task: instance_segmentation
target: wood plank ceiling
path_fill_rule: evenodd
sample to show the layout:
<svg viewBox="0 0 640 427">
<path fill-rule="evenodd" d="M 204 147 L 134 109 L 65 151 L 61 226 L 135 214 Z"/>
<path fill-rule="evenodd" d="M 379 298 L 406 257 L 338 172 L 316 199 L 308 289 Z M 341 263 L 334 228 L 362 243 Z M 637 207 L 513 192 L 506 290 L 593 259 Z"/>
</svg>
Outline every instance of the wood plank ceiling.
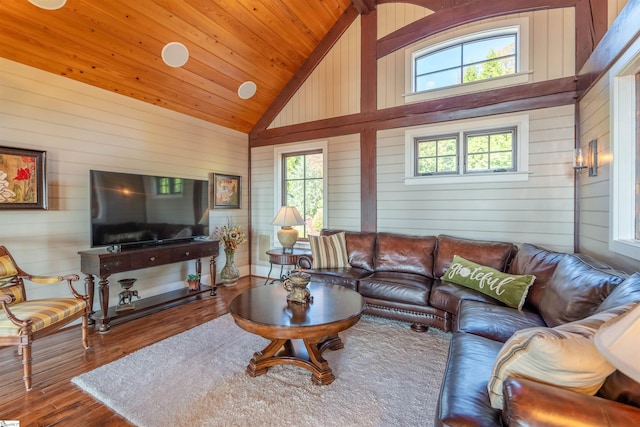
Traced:
<svg viewBox="0 0 640 427">
<path fill-rule="evenodd" d="M 352 4 L 351 0 L 68 0 L 63 8 L 51 11 L 40 9 L 26 0 L 0 0 L 0 56 L 18 62 L 230 128 L 248 133 L 333 26 Z M 169 67 L 161 59 L 162 49 L 168 42 L 181 42 L 189 49 L 189 61 L 180 68 Z M 239 98 L 237 88 L 245 81 L 254 81 L 257 86 L 256 96 L 246 100 Z M 358 0 L 356 6 L 365 7 L 370 1 Z"/>
</svg>

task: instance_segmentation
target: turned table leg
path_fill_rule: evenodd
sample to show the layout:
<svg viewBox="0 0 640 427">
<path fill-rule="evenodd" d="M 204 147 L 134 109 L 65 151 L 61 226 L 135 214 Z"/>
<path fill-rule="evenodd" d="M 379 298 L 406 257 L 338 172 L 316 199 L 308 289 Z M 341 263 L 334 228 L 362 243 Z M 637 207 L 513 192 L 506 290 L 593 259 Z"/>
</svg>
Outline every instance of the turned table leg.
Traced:
<svg viewBox="0 0 640 427">
<path fill-rule="evenodd" d="M 95 323 L 93 305 L 94 304 L 95 288 L 94 278 L 92 274 L 86 274 L 84 281 L 87 294 L 89 298 L 88 301 L 89 308 L 89 312 L 88 325 L 94 325 Z"/>
<path fill-rule="evenodd" d="M 108 314 L 109 306 L 109 288 L 108 275 L 104 276 L 100 276 L 99 285 L 98 283 L 99 291 L 99 296 L 101 311 L 101 316 L 97 319 L 98 323 L 98 331 L 101 333 L 107 333 L 110 329 L 109 323 L 110 319 Z"/>
</svg>

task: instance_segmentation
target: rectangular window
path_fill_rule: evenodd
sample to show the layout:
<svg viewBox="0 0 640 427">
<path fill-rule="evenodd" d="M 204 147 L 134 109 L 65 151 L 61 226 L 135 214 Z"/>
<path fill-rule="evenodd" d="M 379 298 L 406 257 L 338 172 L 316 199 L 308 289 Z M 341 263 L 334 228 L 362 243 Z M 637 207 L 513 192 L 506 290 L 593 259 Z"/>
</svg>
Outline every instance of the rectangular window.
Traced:
<svg viewBox="0 0 640 427">
<path fill-rule="evenodd" d="M 324 177 L 323 154 L 321 150 L 309 151 L 283 154 L 282 161 L 283 180 L 282 185 L 282 204 L 288 206 L 295 206 L 304 219 L 305 224 L 297 228 L 301 238 L 305 239 L 310 235 L 317 235 L 324 225 L 323 213 Z"/>
<path fill-rule="evenodd" d="M 515 156 L 516 128 L 477 132 L 468 132 L 464 134 L 465 144 L 465 171 L 469 173 L 480 172 L 504 172 L 516 170 Z"/>
<path fill-rule="evenodd" d="M 458 136 L 454 134 L 428 138 L 416 138 L 415 142 L 416 162 L 416 175 L 420 176 L 429 175 L 458 173 Z"/>
</svg>

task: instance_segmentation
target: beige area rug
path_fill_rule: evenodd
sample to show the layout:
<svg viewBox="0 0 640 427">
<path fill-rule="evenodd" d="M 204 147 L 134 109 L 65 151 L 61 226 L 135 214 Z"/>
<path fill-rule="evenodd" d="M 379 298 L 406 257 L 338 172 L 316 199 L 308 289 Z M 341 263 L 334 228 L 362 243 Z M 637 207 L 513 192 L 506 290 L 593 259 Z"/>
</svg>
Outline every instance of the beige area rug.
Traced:
<svg viewBox="0 0 640 427">
<path fill-rule="evenodd" d="M 265 339 L 245 332 L 236 325 L 229 314 L 219 318 L 135 352 L 118 360 L 72 379 L 73 383 L 137 426 L 430 426 L 434 424 L 435 409 L 448 351 L 449 335 L 436 330 L 421 334 L 411 331 L 407 324 L 365 316 L 352 328 L 340 334 L 345 346 L 342 350 L 323 352 L 337 379 L 331 385 L 319 386 L 311 384 L 311 372 L 295 366 L 278 366 L 270 368 L 267 374 L 252 379 L 244 371 L 254 352 L 263 348 L 268 343 Z"/>
</svg>

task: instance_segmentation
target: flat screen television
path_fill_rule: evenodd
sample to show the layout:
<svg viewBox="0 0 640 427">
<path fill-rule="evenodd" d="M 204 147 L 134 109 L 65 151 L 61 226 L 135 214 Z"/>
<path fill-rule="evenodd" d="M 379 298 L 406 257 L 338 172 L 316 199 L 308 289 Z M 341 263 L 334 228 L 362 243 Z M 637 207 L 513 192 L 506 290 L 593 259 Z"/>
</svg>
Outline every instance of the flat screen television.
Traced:
<svg viewBox="0 0 640 427">
<path fill-rule="evenodd" d="M 208 181 L 191 179 L 91 170 L 90 179 L 91 245 L 95 247 L 107 246 L 121 248 L 147 246 L 191 240 L 208 237 L 209 233 L 208 226 L 209 218 Z"/>
</svg>

